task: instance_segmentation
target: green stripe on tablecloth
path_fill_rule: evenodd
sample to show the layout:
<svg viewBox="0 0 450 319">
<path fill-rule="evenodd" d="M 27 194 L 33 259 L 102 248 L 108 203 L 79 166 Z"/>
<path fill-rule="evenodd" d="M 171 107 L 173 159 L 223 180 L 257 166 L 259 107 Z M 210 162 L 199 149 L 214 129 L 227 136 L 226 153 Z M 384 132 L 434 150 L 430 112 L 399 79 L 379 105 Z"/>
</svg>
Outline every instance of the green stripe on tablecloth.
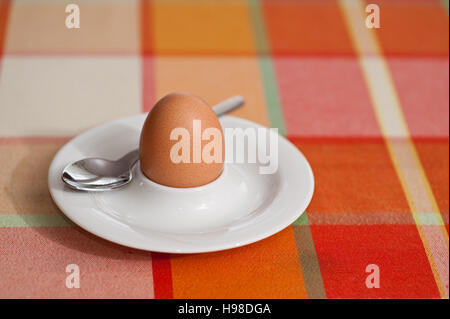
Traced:
<svg viewBox="0 0 450 319">
<path fill-rule="evenodd" d="M 441 3 L 442 5 L 445 9 L 446 11 L 448 15 L 449 13 L 449 0 L 441 0 Z"/>
<path fill-rule="evenodd" d="M 255 43 L 258 54 L 265 55 L 269 53 L 268 47 L 268 43 L 266 38 L 263 18 L 261 14 L 261 10 L 259 0 L 248 0 L 248 4 L 250 16 L 252 23 Z"/>
<path fill-rule="evenodd" d="M 293 230 L 302 271 L 303 277 L 308 298 L 317 299 L 323 299 L 327 298 L 322 277 L 313 239 L 310 227 L 309 226 L 307 214 L 305 212 L 293 225 Z"/>
<path fill-rule="evenodd" d="M 293 225 L 307 225 L 309 224 L 308 219 L 306 212 L 304 213 L 295 221 L 294 221 Z"/>
<path fill-rule="evenodd" d="M 256 46 L 260 55 L 259 60 L 268 113 L 270 126 L 278 128 L 278 132 L 283 136 L 286 132 L 277 84 L 276 75 L 270 54 L 269 43 L 267 40 L 262 12 L 259 1 L 257 0 L 248 0 L 248 4 L 253 27 Z M 308 221 L 307 214 L 305 213 L 292 224 L 298 254 L 306 291 L 309 298 L 326 298 L 324 286 L 311 232 Z"/>
<path fill-rule="evenodd" d="M 72 226 L 75 225 L 62 214 L 0 214 L 0 228 L 5 227 L 57 227 Z"/>
<path fill-rule="evenodd" d="M 282 135 L 286 134 L 282 111 L 279 96 L 275 73 L 272 60 L 269 54 L 269 44 L 266 36 L 264 22 L 259 1 L 257 0 L 248 0 L 249 13 L 252 23 L 256 47 L 259 55 L 259 61 L 268 113 L 270 126 L 274 128 L 278 128 L 278 133 Z"/>
<path fill-rule="evenodd" d="M 280 101 L 277 87 L 275 74 L 271 58 L 267 56 L 268 57 L 260 57 L 260 64 L 261 68 L 265 94 L 268 109 L 270 126 L 273 127 L 278 128 L 278 134 L 285 135 L 286 133 Z"/>
</svg>

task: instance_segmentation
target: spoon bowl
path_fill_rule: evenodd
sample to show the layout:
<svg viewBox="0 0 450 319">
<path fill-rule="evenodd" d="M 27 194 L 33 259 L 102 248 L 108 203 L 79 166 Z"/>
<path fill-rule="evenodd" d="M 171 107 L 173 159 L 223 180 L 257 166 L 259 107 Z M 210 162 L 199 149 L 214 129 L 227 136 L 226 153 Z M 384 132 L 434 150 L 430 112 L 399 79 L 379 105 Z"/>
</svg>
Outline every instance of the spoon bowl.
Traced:
<svg viewBox="0 0 450 319">
<path fill-rule="evenodd" d="M 63 171 L 62 180 L 71 188 L 79 190 L 96 191 L 111 190 L 128 184 L 132 179 L 132 168 L 139 158 L 139 150 L 134 150 L 118 160 L 114 161 L 101 158 L 89 158 L 80 160 L 68 165 Z"/>
</svg>

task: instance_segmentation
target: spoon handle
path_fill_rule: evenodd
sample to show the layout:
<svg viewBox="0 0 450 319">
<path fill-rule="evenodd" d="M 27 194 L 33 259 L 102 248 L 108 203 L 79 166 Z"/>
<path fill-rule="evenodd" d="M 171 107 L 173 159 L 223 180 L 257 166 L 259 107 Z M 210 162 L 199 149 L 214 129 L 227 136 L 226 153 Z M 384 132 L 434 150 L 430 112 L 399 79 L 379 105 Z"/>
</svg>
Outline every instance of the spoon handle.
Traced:
<svg viewBox="0 0 450 319">
<path fill-rule="evenodd" d="M 136 149 L 126 154 L 121 158 L 117 161 L 123 162 L 125 166 L 126 164 L 128 168 L 130 168 L 138 161 L 139 157 L 139 149 Z"/>
<path fill-rule="evenodd" d="M 236 109 L 244 104 L 244 99 L 240 96 L 234 96 L 232 97 L 227 99 L 215 105 L 213 108 L 214 111 L 218 117 L 230 112 L 235 109 Z"/>
</svg>

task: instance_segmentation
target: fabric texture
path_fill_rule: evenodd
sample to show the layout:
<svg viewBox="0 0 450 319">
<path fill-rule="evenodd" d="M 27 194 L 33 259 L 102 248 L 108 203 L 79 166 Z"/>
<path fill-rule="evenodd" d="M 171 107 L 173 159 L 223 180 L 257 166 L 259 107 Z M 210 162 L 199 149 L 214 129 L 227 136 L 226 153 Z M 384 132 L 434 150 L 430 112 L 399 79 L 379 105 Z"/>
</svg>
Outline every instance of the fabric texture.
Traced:
<svg viewBox="0 0 450 319">
<path fill-rule="evenodd" d="M 448 0 L 380 0 L 367 2 L 358 0 L 172 0 L 76 1 L 80 9 L 80 29 L 66 28 L 66 3 L 54 0 L 0 0 L 0 298 L 441 298 L 449 298 L 449 24 Z M 182 255 L 145 252 L 110 243 L 73 225 L 52 202 L 47 185 L 48 168 L 54 155 L 70 138 L 101 123 L 150 110 L 156 100 L 173 91 L 189 91 L 214 104 L 237 93 L 245 97 L 246 105 L 232 114 L 271 127 L 275 127 L 306 155 L 313 169 L 316 182 L 315 194 L 306 212 L 293 225 L 268 238 L 247 246 L 214 253 Z M 380 10 L 380 28 L 366 28 L 367 4 L 376 3 Z M 67 265 L 78 264 L 80 271 L 80 288 L 66 288 Z M 380 288 L 368 288 L 373 265 L 379 269 Z"/>
</svg>

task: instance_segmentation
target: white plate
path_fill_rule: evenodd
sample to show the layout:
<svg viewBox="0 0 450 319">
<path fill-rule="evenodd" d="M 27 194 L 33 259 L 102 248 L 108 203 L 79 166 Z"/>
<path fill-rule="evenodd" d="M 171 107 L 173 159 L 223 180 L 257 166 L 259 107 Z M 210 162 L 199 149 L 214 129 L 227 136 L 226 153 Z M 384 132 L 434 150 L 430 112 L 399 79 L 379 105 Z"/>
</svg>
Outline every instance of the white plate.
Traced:
<svg viewBox="0 0 450 319">
<path fill-rule="evenodd" d="M 69 141 L 55 156 L 49 170 L 48 182 L 52 198 L 65 215 L 75 223 L 91 233 L 116 243 L 135 248 L 152 251 L 175 253 L 190 253 L 209 252 L 237 247 L 252 243 L 277 233 L 295 221 L 305 210 L 313 195 L 314 179 L 310 166 L 300 151 L 283 137 L 278 136 L 278 169 L 275 174 L 265 175 L 259 174 L 259 164 L 240 164 L 226 163 L 222 175 L 212 183 L 197 188 L 171 188 L 154 183 L 143 176 L 138 163 L 133 170 L 133 179 L 130 184 L 117 190 L 105 192 L 85 192 L 75 191 L 65 187 L 61 179 L 61 171 L 69 163 L 85 157 L 100 157 L 115 159 L 138 147 L 140 131 L 147 114 L 142 114 L 101 125 L 82 134 Z M 261 126 L 249 121 L 225 115 L 220 121 L 223 128 L 261 128 Z"/>
</svg>

